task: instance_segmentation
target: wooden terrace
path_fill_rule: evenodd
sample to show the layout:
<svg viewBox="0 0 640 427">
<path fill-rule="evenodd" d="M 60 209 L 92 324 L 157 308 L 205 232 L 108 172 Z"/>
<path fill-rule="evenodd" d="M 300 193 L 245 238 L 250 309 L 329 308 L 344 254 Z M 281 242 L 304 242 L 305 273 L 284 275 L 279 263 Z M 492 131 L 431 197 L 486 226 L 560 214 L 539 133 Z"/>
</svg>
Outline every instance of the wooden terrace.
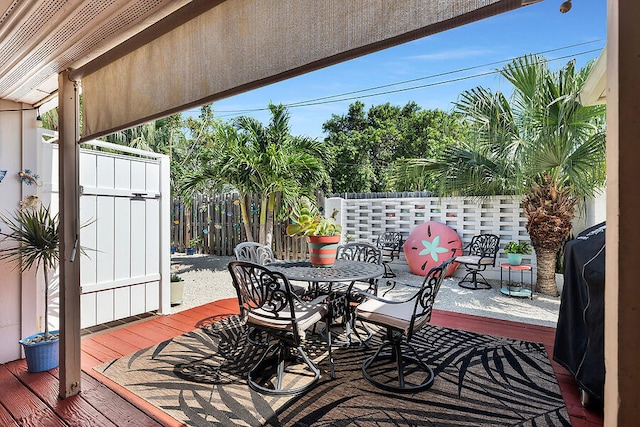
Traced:
<svg viewBox="0 0 640 427">
<path fill-rule="evenodd" d="M 40 373 L 27 373 L 25 360 L 14 361 L 0 366 L 0 426 L 71 426 L 120 427 L 125 426 L 138 427 L 179 426 L 184 425 L 91 369 L 104 362 L 135 352 L 222 318 L 238 313 L 236 299 L 224 299 L 167 316 L 156 316 L 108 329 L 85 336 L 82 341 L 82 393 L 64 400 L 58 399 L 58 369 Z M 507 321 L 464 314 L 434 310 L 431 324 L 488 334 L 543 343 L 549 355 L 553 353 L 555 332 L 554 328 Z M 553 366 L 573 427 L 594 427 L 603 425 L 603 417 L 600 411 L 587 410 L 581 405 L 577 387 L 572 377 L 564 368 L 552 361 Z"/>
</svg>

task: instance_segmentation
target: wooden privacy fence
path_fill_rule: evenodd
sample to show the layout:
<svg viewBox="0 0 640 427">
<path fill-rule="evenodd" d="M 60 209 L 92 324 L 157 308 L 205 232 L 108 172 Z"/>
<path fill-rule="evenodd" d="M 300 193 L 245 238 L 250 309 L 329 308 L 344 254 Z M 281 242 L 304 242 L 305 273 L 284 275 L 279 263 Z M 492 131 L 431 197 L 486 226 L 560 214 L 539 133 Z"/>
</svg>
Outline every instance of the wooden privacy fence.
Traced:
<svg viewBox="0 0 640 427">
<path fill-rule="evenodd" d="M 342 194 L 326 199 L 319 194 L 319 205 L 331 212 L 334 208 L 338 210 L 338 222 L 343 226 L 343 236 L 356 241 L 374 243 L 378 235 L 386 231 L 398 231 L 406 239 L 416 226 L 427 221 L 437 221 L 448 225 L 458 233 L 466 246 L 475 234 L 490 233 L 498 235 L 501 239 L 501 248 L 509 241 L 530 241 L 526 228 L 526 219 L 520 205 L 520 197 L 498 196 L 482 199 L 467 197 L 433 197 L 428 193 L 373 193 L 368 194 Z M 172 238 L 182 250 L 191 236 L 201 236 L 202 242 L 197 245 L 198 251 L 210 254 L 232 256 L 235 245 L 247 240 L 241 220 L 238 194 L 222 194 L 218 195 L 200 196 L 194 200 L 192 210 L 177 201 L 173 205 L 173 221 Z M 298 259 L 307 257 L 307 244 L 303 238 L 286 236 L 285 229 L 290 221 L 276 219 L 272 249 L 278 259 Z M 259 222 L 259 198 L 252 195 L 249 210 L 254 238 L 258 238 Z M 587 213 L 574 221 L 577 232 L 594 223 L 586 220 L 594 216 Z M 525 255 L 525 261 L 536 267 L 535 254 Z M 499 254 L 499 262 L 508 262 L 502 249 Z M 406 265 L 402 253 L 398 263 Z M 278 200 L 276 213 L 280 210 L 280 200 Z M 499 269 L 495 269 L 494 274 L 499 274 Z"/>
<path fill-rule="evenodd" d="M 233 256 L 233 249 L 239 243 L 247 241 L 247 237 L 241 215 L 240 200 L 238 193 L 202 195 L 194 197 L 190 204 L 176 197 L 172 202 L 171 235 L 172 244 L 178 251 L 183 251 L 188 247 L 194 247 L 196 252 L 222 256 Z M 301 237 L 290 237 L 285 234 L 285 230 L 290 221 L 284 218 L 281 198 L 277 196 L 275 213 L 273 241 L 272 248 L 276 257 L 280 259 L 296 259 L 305 258 L 308 251 L 306 241 Z M 247 206 L 254 240 L 258 239 L 259 233 L 260 211 L 260 198 L 256 195 L 251 195 Z M 319 205 L 323 207 L 324 199 L 323 194 L 318 194 Z"/>
</svg>

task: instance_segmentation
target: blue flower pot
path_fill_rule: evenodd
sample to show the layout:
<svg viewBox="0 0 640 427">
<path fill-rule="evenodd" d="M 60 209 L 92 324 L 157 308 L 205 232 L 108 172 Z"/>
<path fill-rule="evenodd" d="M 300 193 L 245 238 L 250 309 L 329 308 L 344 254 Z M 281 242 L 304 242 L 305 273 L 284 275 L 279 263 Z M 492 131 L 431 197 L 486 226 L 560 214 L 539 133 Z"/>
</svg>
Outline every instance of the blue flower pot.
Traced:
<svg viewBox="0 0 640 427">
<path fill-rule="evenodd" d="M 50 370 L 58 366 L 59 362 L 59 338 L 51 340 L 32 343 L 30 341 L 36 338 L 45 335 L 41 332 L 22 339 L 18 342 L 23 346 L 29 372 L 41 372 Z M 50 334 L 59 334 L 58 330 L 50 332 Z"/>
<path fill-rule="evenodd" d="M 186 254 L 189 255 L 194 255 L 196 251 L 196 248 L 186 248 Z"/>
<path fill-rule="evenodd" d="M 510 265 L 519 265 L 521 264 L 523 255 L 521 254 L 511 253 L 507 253 L 508 261 Z"/>
</svg>

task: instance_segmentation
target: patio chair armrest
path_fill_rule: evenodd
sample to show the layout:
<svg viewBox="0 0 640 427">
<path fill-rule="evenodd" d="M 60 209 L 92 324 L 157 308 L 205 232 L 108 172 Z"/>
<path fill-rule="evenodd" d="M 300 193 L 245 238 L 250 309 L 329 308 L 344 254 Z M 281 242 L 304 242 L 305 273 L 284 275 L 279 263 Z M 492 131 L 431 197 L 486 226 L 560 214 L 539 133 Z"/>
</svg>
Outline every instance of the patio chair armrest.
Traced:
<svg viewBox="0 0 640 427">
<path fill-rule="evenodd" d="M 420 294 L 421 290 L 422 289 L 417 289 L 417 292 L 410 297 L 411 298 L 400 300 L 390 299 L 371 294 L 362 293 L 363 296 L 366 296 L 367 299 L 371 299 L 382 302 L 382 303 L 391 304 L 403 304 L 413 300 Z"/>
</svg>

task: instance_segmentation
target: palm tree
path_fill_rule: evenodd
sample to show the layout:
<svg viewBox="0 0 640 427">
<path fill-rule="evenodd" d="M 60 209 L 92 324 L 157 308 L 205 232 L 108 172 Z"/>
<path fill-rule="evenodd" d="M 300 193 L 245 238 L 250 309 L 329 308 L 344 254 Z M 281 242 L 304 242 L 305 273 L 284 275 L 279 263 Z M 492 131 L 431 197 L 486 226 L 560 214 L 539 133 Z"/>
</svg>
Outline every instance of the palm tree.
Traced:
<svg viewBox="0 0 640 427">
<path fill-rule="evenodd" d="M 16 245 L 0 249 L 0 260 L 8 260 L 12 262 L 24 272 L 35 266 L 36 271 L 42 267 L 45 282 L 44 295 L 45 306 L 44 321 L 44 339 L 48 341 L 51 337 L 49 330 L 48 314 L 49 294 L 49 273 L 56 268 L 59 262 L 59 227 L 58 214 L 51 214 L 48 206 L 40 205 L 36 207 L 22 207 L 16 211 L 12 217 L 0 216 L 0 220 L 6 224 L 9 232 L 0 232 L 4 240 L 12 240 Z"/>
<path fill-rule="evenodd" d="M 446 148 L 438 160 L 415 159 L 397 169 L 398 180 L 404 175 L 431 173 L 437 182 L 441 195 L 489 196 L 503 194 L 524 195 L 522 206 L 528 219 L 527 227 L 537 259 L 537 292 L 549 295 L 558 295 L 555 277 L 556 255 L 569 235 L 576 204 L 585 198 L 592 197 L 605 185 L 605 153 L 604 106 L 584 106 L 580 103 L 579 94 L 592 64 L 576 70 L 574 60 L 555 72 L 551 71 L 546 60 L 538 55 L 528 55 L 514 60 L 499 71 L 515 88 L 510 99 L 501 93 L 478 87 L 464 92 L 456 104 L 456 110 L 464 115 L 472 126 L 472 136 L 469 140 Z"/>
<path fill-rule="evenodd" d="M 285 203 L 291 203 L 297 195 L 308 191 L 329 181 L 325 166 L 330 159 L 328 148 L 325 144 L 314 139 L 290 135 L 290 115 L 284 106 L 270 104 L 271 118 L 269 124 L 265 126 L 252 117 L 241 116 L 234 121 L 232 125 L 218 123 L 217 129 L 208 146 L 208 154 L 201 157 L 202 161 L 197 169 L 185 174 L 179 186 L 179 192 L 184 195 L 194 194 L 206 188 L 211 189 L 219 188 L 224 185 L 230 185 L 239 193 L 242 216 L 248 241 L 254 240 L 247 211 L 248 195 L 252 193 L 260 193 L 261 199 L 259 242 L 270 245 L 272 240 L 276 195 L 281 192 Z"/>
</svg>

